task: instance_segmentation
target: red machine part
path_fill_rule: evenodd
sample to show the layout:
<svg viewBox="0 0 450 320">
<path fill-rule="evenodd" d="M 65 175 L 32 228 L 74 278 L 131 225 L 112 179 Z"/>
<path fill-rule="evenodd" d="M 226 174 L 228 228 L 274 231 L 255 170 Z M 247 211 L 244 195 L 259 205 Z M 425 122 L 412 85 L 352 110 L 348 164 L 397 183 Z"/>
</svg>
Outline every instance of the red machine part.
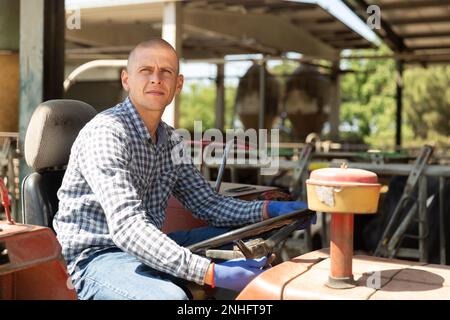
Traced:
<svg viewBox="0 0 450 320">
<path fill-rule="evenodd" d="M 62 299 L 67 300 L 76 299 L 76 294 L 71 284 L 67 271 L 65 263 L 61 255 L 61 248 L 52 230 L 42 227 L 19 224 L 12 224 L 2 221 L 0 224 L 0 299 L 36 299 L 40 300 L 53 299 Z"/>
<path fill-rule="evenodd" d="M 367 170 L 347 168 L 344 164 L 341 168 L 325 168 L 312 171 L 309 179 L 309 183 L 334 186 L 336 187 L 343 186 L 357 186 L 378 184 L 378 179 L 376 174 Z"/>
<path fill-rule="evenodd" d="M 78 298 L 71 284 L 64 261 L 61 255 L 61 248 L 52 230 L 42 227 L 14 223 L 10 215 L 8 190 L 0 177 L 0 186 L 2 201 L 6 216 L 6 221 L 0 221 L 0 300 L 33 300 L 56 299 L 72 300 Z"/>
<path fill-rule="evenodd" d="M 194 217 L 191 212 L 184 207 L 175 197 L 171 196 L 168 201 L 168 205 L 166 211 L 166 218 L 162 230 L 164 233 L 168 233 L 181 230 L 189 230 L 195 228 L 206 226 L 207 222 Z M 276 187 L 272 187 L 232 183 L 223 182 L 221 186 L 220 194 L 243 200 L 265 200 L 272 193 L 276 194 L 278 198 L 285 193 L 278 192 Z M 242 187 L 247 187 L 243 191 L 235 192 L 229 192 L 230 189 L 244 188 Z M 209 183 L 213 186 L 213 182 Z"/>
<path fill-rule="evenodd" d="M 330 281 L 337 279 L 353 280 L 352 266 L 353 246 L 353 236 L 354 216 L 351 214 L 332 214 L 330 234 L 330 252 L 331 260 Z"/>
<path fill-rule="evenodd" d="M 331 262 L 330 273 L 327 284 L 330 288 L 343 289 L 351 288 L 355 286 L 352 270 L 353 246 L 353 235 L 354 217 L 353 213 L 339 211 L 340 207 L 332 201 L 326 200 L 330 206 L 329 211 L 332 215 L 331 217 L 330 240 L 330 258 Z M 345 188 L 352 188 L 352 190 L 365 190 L 363 189 L 373 190 L 373 187 L 379 188 L 377 175 L 371 171 L 356 169 L 349 169 L 344 165 L 340 168 L 328 168 L 316 170 L 311 173 L 310 178 L 307 182 L 310 188 L 317 186 L 331 189 L 330 197 L 333 197 L 335 192 L 340 192 Z M 344 204 L 350 203 L 355 199 L 351 199 L 352 193 L 342 200 Z M 355 208 L 356 212 L 360 211 Z"/>
<path fill-rule="evenodd" d="M 302 255 L 275 266 L 254 279 L 238 296 L 237 300 L 366 300 L 450 300 L 450 266 L 432 264 L 394 259 L 389 259 L 363 255 L 355 255 L 353 261 L 353 269 L 356 287 L 345 290 L 337 290 L 324 285 L 323 279 L 330 273 L 330 258 L 328 249 L 323 249 Z"/>
<path fill-rule="evenodd" d="M 11 217 L 9 201 L 9 194 L 6 186 L 2 178 L 0 176 L 0 189 L 2 201 L 2 204 L 4 208 L 6 217 L 6 220 L 8 224 L 14 224 L 14 222 Z"/>
</svg>

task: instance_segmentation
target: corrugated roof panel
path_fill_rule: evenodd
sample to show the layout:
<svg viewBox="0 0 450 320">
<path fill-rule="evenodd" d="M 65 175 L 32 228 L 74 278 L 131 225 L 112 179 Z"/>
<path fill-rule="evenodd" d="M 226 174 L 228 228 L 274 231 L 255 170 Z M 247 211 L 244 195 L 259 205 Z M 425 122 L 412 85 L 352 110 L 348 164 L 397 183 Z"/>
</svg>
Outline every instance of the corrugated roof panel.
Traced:
<svg viewBox="0 0 450 320">
<path fill-rule="evenodd" d="M 288 44 L 290 40 L 284 41 L 282 46 L 272 47 L 277 41 L 267 44 L 260 32 L 258 36 L 252 34 L 250 30 L 243 30 L 240 36 L 226 34 L 226 25 L 219 28 L 224 34 L 215 30 L 208 30 L 201 24 L 189 25 L 183 24 L 183 55 L 208 58 L 220 57 L 228 54 L 243 53 L 260 53 L 278 54 L 287 50 L 305 53 L 297 50 L 300 35 L 305 35 L 301 40 L 308 38 L 304 32 L 312 35 L 314 52 L 331 51 L 321 56 L 334 56 L 334 51 L 350 48 L 372 48 L 373 44 L 320 6 L 314 3 L 304 3 L 295 1 L 273 0 L 192 0 L 182 2 L 182 10 L 201 10 L 206 13 L 198 18 L 209 20 L 208 11 L 212 14 L 222 13 L 228 17 L 234 14 L 240 19 L 246 19 L 246 15 L 251 16 L 256 23 L 258 17 L 272 17 L 263 21 L 271 22 L 275 20 L 275 26 L 292 33 L 292 45 Z M 66 35 L 66 40 L 72 43 L 68 45 L 70 57 L 81 56 L 84 49 L 92 56 L 97 48 L 97 53 L 104 54 L 102 47 L 108 47 L 108 58 L 117 55 L 122 55 L 126 52 L 120 52 L 121 48 L 127 48 L 134 43 L 126 43 L 127 35 L 134 34 L 133 41 L 139 37 L 143 39 L 156 33 L 162 29 L 163 3 L 159 2 L 81 9 L 82 26 L 81 30 L 67 30 Z M 106 31 L 96 34 L 92 31 L 97 25 L 110 26 L 112 34 L 105 34 Z M 152 32 L 146 32 L 142 29 L 143 24 L 148 26 Z M 80 50 L 73 50 L 74 44 Z M 141 26 L 135 33 L 136 26 Z M 296 27 L 300 32 L 294 32 Z M 116 46 L 118 51 L 112 50 Z"/>
<path fill-rule="evenodd" d="M 447 51 L 450 49 L 450 0 L 372 0 L 370 4 L 374 4 L 378 5 L 380 9 L 383 26 L 382 30 L 375 30 L 386 42 L 394 51 L 417 52 L 417 60 L 424 61 L 431 61 L 436 59 L 418 56 L 429 53 Z M 365 10 L 369 4 L 367 0 L 343 0 L 349 7 L 354 8 L 357 14 L 364 20 L 368 16 Z"/>
</svg>

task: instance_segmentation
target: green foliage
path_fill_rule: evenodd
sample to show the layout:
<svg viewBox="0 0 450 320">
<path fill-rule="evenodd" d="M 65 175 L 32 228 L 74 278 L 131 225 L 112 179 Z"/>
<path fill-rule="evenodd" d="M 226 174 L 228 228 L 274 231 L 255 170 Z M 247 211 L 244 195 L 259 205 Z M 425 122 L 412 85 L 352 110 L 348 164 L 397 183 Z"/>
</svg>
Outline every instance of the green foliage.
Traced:
<svg viewBox="0 0 450 320">
<path fill-rule="evenodd" d="M 357 70 L 358 72 L 345 74 L 341 79 L 341 122 L 344 128 L 350 128 L 349 132 L 343 132 L 341 136 L 355 135 L 364 142 L 376 148 L 391 147 L 395 144 L 396 102 L 396 82 L 397 76 L 394 59 L 385 59 L 383 60 L 353 60 L 345 65 L 346 69 Z M 402 140 L 405 147 L 417 147 L 427 142 L 439 146 L 450 146 L 450 67 L 430 67 L 426 69 L 419 67 L 408 66 L 404 73 Z M 381 47 L 378 51 L 369 53 L 381 55 L 390 53 L 386 47 Z M 363 51 L 353 51 L 352 55 L 363 54 Z"/>
<path fill-rule="evenodd" d="M 375 147 L 383 147 L 387 145 L 393 145 L 395 140 L 395 65 L 393 60 L 374 60 L 362 59 L 360 60 L 350 60 L 345 66 L 346 69 L 355 70 L 357 72 L 347 73 L 341 77 L 341 106 L 340 113 L 342 128 L 351 128 L 341 133 L 344 138 L 351 136 L 356 140 L 363 141 Z M 381 47 L 376 54 L 385 54 L 389 52 L 386 47 Z M 363 54 L 368 54 L 363 51 L 352 51 L 352 55 Z"/>
<path fill-rule="evenodd" d="M 203 82 L 190 82 L 186 83 L 181 95 L 180 110 L 180 118 L 179 127 L 192 131 L 194 130 L 194 121 L 202 121 L 203 131 L 215 127 L 215 107 L 216 91 L 215 87 L 212 83 L 208 84 Z M 226 86 L 225 91 L 225 129 L 231 128 L 231 121 L 233 114 L 234 99 L 236 92 L 236 88 L 230 86 Z"/>
<path fill-rule="evenodd" d="M 391 59 L 377 60 L 373 59 L 343 60 L 343 68 L 357 71 L 347 73 L 341 76 L 341 136 L 345 139 L 355 142 L 364 142 L 375 148 L 389 148 L 395 145 L 396 105 L 396 75 L 395 61 Z M 425 69 L 418 67 L 408 67 L 404 73 L 404 114 L 402 128 L 404 147 L 416 147 L 428 142 L 440 146 L 450 146 L 450 66 L 433 66 Z M 215 127 L 215 102 L 216 90 L 213 82 L 187 82 L 181 96 L 180 119 L 180 126 L 189 130 L 193 130 L 194 120 L 202 120 L 204 130 Z M 226 86 L 225 128 L 231 128 L 236 88 L 232 86 Z M 299 64 L 292 62 L 285 62 L 271 68 L 270 72 L 276 76 L 292 73 Z M 383 46 L 376 51 L 369 52 L 360 50 L 353 51 L 351 55 L 360 55 L 375 54 L 381 55 L 392 54 L 387 47 Z"/>
<path fill-rule="evenodd" d="M 405 115 L 406 121 L 410 124 L 413 137 L 420 141 L 433 142 L 439 145 L 443 145 L 450 146 L 450 66 L 434 66 L 426 69 L 422 68 L 416 68 L 409 70 L 405 73 Z"/>
<path fill-rule="evenodd" d="M 298 69 L 299 63 L 293 61 L 287 60 L 275 65 L 271 68 L 269 68 L 269 72 L 274 75 L 283 75 L 292 74 L 297 67 Z"/>
</svg>

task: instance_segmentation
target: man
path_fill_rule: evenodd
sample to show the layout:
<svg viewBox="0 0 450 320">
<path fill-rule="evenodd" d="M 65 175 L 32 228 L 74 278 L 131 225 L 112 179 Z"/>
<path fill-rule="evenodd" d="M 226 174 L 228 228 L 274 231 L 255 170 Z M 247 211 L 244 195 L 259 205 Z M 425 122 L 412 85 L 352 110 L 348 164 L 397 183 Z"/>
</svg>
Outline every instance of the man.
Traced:
<svg viewBox="0 0 450 320">
<path fill-rule="evenodd" d="M 185 246 L 207 239 L 227 231 L 229 227 L 255 222 L 306 207 L 302 202 L 248 202 L 221 196 L 215 192 L 192 164 L 175 164 L 171 157 L 171 151 L 182 142 L 171 127 L 160 120 L 165 108 L 182 89 L 183 77 L 179 72 L 179 61 L 175 50 L 161 38 L 140 43 L 130 52 L 127 68 L 121 75 L 123 87 L 129 94 L 125 101 L 99 114 L 81 130 L 72 148 L 67 170 L 58 194 L 59 200 L 59 210 L 54 220 L 54 227 L 79 298 L 84 299 L 187 299 L 186 292 L 175 283 L 180 279 L 236 290 L 240 290 L 261 271 L 266 260 L 235 260 L 215 265 L 209 259 L 191 253 Z M 167 201 L 171 194 L 178 198 L 193 214 L 215 226 L 167 235 L 160 231 L 164 221 Z"/>
</svg>

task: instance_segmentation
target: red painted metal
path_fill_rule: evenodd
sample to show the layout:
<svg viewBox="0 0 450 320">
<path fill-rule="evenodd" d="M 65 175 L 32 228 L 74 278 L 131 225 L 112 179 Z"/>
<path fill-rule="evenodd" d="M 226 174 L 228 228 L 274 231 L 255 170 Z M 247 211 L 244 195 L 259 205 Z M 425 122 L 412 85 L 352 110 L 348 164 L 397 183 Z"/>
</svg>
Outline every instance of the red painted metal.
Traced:
<svg viewBox="0 0 450 320">
<path fill-rule="evenodd" d="M 11 219 L 9 200 L 9 194 L 6 186 L 2 178 L 0 176 L 0 189 L 2 201 L 2 204 L 4 208 L 6 217 L 6 220 L 8 224 L 14 224 L 14 222 L 12 218 Z"/>
<path fill-rule="evenodd" d="M 350 286 L 353 281 L 352 267 L 353 247 L 353 238 L 354 214 L 332 214 L 330 230 L 330 257 L 331 263 L 329 280 L 327 284 L 331 284 L 334 288 L 339 282 L 346 283 Z"/>
<path fill-rule="evenodd" d="M 162 231 L 167 234 L 171 232 L 183 230 L 190 230 L 194 228 L 202 227 L 208 225 L 206 221 L 198 219 L 192 215 L 192 212 L 185 208 L 175 197 L 171 196 L 168 201 L 168 205 L 166 211 L 166 216 Z M 266 200 L 264 195 L 269 196 L 271 192 L 278 190 L 276 187 L 256 186 L 252 186 L 252 190 L 247 190 L 242 192 L 232 193 L 225 191 L 231 188 L 246 186 L 251 186 L 251 185 L 227 183 L 223 182 L 221 189 L 220 194 L 227 196 L 233 197 L 238 199 L 251 201 L 257 199 Z M 281 192 L 277 195 L 281 196 Z M 263 199 L 259 198 L 263 197 Z"/>
<path fill-rule="evenodd" d="M 354 222 L 354 214 L 338 211 L 338 206 L 330 206 L 331 217 L 330 236 L 330 273 L 326 285 L 332 288 L 339 289 L 347 289 L 355 286 L 352 270 Z M 309 184 L 321 186 L 327 186 L 335 188 L 354 188 L 347 190 L 352 190 L 356 188 L 364 188 L 378 186 L 378 178 L 375 173 L 365 170 L 347 168 L 344 163 L 340 168 L 331 168 L 319 169 L 312 172 L 308 181 Z M 348 197 L 344 201 L 352 203 L 352 198 Z"/>
<path fill-rule="evenodd" d="M 289 261 L 279 264 L 269 269 L 253 280 L 238 296 L 237 300 L 313 300 L 350 300 L 450 300 L 450 266 L 427 264 L 420 262 L 383 258 L 363 255 L 355 255 L 353 261 L 353 271 L 356 286 L 346 290 L 337 290 L 323 285 L 323 279 L 330 273 L 330 259 L 327 249 L 321 249 L 294 258 Z"/>
<path fill-rule="evenodd" d="M 175 197 L 171 196 L 168 201 L 168 204 L 166 212 L 166 218 L 163 226 L 162 231 L 167 234 L 176 231 L 189 230 L 200 227 L 207 226 L 207 222 L 202 220 L 198 219 L 192 215 L 191 211 L 187 210 Z"/>
<path fill-rule="evenodd" d="M 341 186 L 362 186 L 367 184 L 371 186 L 374 184 L 378 184 L 378 179 L 376 174 L 367 170 L 347 168 L 325 168 L 312 171 L 309 179 L 308 180 L 310 184 L 329 185 L 338 187 Z"/>
<path fill-rule="evenodd" d="M 16 224 L 11 224 L 4 221 L 0 221 L 0 243 L 2 251 L 0 263 L 0 299 L 37 299 L 41 300 L 52 299 L 58 299 L 71 300 L 77 298 L 75 291 L 72 286 L 68 275 L 66 266 L 61 254 L 61 248 L 52 230 L 42 227 L 30 225 Z"/>
</svg>

